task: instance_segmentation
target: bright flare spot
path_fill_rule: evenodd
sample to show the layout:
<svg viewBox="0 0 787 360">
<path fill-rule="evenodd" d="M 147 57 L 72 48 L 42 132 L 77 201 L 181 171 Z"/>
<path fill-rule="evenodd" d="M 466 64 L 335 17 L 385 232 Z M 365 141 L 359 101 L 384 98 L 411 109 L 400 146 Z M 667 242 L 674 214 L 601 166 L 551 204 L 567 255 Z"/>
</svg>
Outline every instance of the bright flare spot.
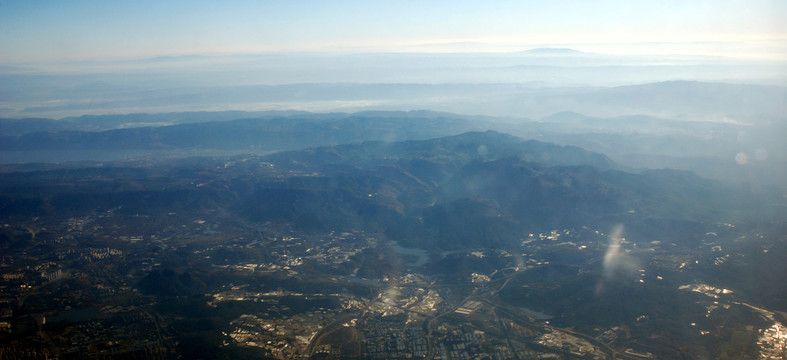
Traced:
<svg viewBox="0 0 787 360">
<path fill-rule="evenodd" d="M 740 152 L 735 156 L 735 160 L 737 164 L 741 165 L 745 165 L 748 161 L 748 157 L 745 152 Z"/>
</svg>

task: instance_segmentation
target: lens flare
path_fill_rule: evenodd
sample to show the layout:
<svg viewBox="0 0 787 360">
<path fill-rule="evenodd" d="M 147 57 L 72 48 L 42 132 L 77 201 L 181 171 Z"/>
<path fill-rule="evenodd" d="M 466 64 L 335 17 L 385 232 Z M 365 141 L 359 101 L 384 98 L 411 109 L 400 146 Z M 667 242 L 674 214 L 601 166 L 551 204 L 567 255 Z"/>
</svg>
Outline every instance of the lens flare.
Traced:
<svg viewBox="0 0 787 360">
<path fill-rule="evenodd" d="M 638 268 L 637 259 L 623 251 L 621 245 L 624 241 L 623 234 L 623 224 L 618 224 L 611 231 L 609 237 L 609 244 L 602 263 L 602 276 L 595 289 L 595 295 L 598 296 L 602 294 L 606 284 L 615 281 L 622 276 L 624 277 Z"/>
<path fill-rule="evenodd" d="M 743 152 L 738 152 L 740 153 L 736 154 L 735 159 L 736 163 L 740 165 L 744 165 L 748 162 L 748 158 L 747 154 Z"/>
</svg>

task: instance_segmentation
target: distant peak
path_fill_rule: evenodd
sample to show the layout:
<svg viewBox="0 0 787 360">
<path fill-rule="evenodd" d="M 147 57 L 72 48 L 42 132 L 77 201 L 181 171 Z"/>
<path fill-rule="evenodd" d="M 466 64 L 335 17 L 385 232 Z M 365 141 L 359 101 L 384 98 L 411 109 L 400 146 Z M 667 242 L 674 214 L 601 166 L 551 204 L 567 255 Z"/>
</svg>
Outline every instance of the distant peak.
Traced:
<svg viewBox="0 0 787 360">
<path fill-rule="evenodd" d="M 583 114 L 575 112 L 569 111 L 562 111 L 539 119 L 540 122 L 555 123 L 573 123 L 582 122 L 590 120 L 596 120 L 596 118 Z"/>
<path fill-rule="evenodd" d="M 550 55 L 562 55 L 581 54 L 585 54 L 584 52 L 573 49 L 567 48 L 535 48 L 528 50 L 522 52 L 529 54 Z"/>
</svg>

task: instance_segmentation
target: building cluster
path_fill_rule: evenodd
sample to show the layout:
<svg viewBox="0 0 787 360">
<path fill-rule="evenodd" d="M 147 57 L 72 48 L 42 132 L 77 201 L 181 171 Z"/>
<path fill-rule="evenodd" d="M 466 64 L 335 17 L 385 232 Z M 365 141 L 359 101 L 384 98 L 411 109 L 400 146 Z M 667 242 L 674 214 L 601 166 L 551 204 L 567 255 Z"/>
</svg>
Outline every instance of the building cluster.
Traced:
<svg viewBox="0 0 787 360">
<path fill-rule="evenodd" d="M 385 359 L 401 359 L 406 358 L 421 359 L 427 356 L 429 346 L 423 330 L 419 328 L 413 328 L 403 329 L 394 327 L 383 329 L 376 327 L 371 329 L 366 335 L 365 346 L 365 353 L 367 358 L 384 360 Z"/>
</svg>

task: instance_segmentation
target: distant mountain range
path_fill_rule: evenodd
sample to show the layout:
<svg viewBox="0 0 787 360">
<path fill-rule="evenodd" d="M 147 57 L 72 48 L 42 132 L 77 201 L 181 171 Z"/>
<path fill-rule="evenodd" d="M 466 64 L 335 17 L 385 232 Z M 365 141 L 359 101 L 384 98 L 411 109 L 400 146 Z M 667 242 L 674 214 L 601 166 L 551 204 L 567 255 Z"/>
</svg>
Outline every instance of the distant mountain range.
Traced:
<svg viewBox="0 0 787 360">
<path fill-rule="evenodd" d="M 123 79 L 114 79 L 101 87 L 90 83 L 77 87 L 72 78 L 56 79 L 22 89 L 8 88 L 5 115 L 21 117 L 57 117 L 90 114 L 188 111 L 218 108 L 223 109 L 294 109 L 327 112 L 355 112 L 371 110 L 411 110 L 426 109 L 456 113 L 494 116 L 539 118 L 563 111 L 571 111 L 598 117 L 644 115 L 692 120 L 712 120 L 727 119 L 748 123 L 767 121 L 780 117 L 785 111 L 784 98 L 787 91 L 785 87 L 715 82 L 681 81 L 650 82 L 651 74 L 670 73 L 669 79 L 682 79 L 707 71 L 722 71 L 732 76 L 736 74 L 733 65 L 728 69 L 719 64 L 711 69 L 694 64 L 680 66 L 657 64 L 615 65 L 602 56 L 580 53 L 556 55 L 552 49 L 504 57 L 500 64 L 492 65 L 481 55 L 466 59 L 453 67 L 428 67 L 424 65 L 434 59 L 415 57 L 410 77 L 398 81 L 371 83 L 367 80 L 354 83 L 319 81 L 305 75 L 301 82 L 281 85 L 206 86 L 202 84 L 174 88 L 166 82 L 155 89 L 139 92 L 136 85 L 121 86 Z M 451 82 L 422 80 L 446 71 L 467 74 Z M 611 86 L 607 83 L 617 78 L 641 79 L 622 86 Z M 32 93 L 31 97 L 40 99 L 18 104 L 15 93 Z M 476 73 L 490 74 L 491 80 L 471 81 Z M 607 86 L 588 86 L 576 79 L 592 77 L 591 83 L 601 83 Z M 550 85 L 544 78 L 558 80 L 562 86 Z M 384 68 L 386 59 L 368 59 L 381 62 Z M 15 83 L 15 79 L 7 79 L 7 83 Z M 106 117 L 97 120 L 110 120 Z"/>
<path fill-rule="evenodd" d="M 644 115 L 632 115 L 613 117 L 596 117 L 569 111 L 560 112 L 534 120 L 462 115 L 429 111 L 370 111 L 354 113 L 313 113 L 298 111 L 250 112 L 229 111 L 87 116 L 57 120 L 47 119 L 0 119 L 0 164 L 34 162 L 53 163 L 84 160 L 157 159 L 221 154 L 262 153 L 376 140 L 383 141 L 418 140 L 458 134 L 469 131 L 497 130 L 525 138 L 576 146 L 605 154 L 630 169 L 648 169 L 671 168 L 693 171 L 702 176 L 735 183 L 748 183 L 754 186 L 783 187 L 787 182 L 787 144 L 783 140 L 787 123 L 777 117 L 730 118 L 713 121 L 690 121 Z M 673 88 L 668 83 L 655 88 Z M 725 95 L 715 99 L 720 102 L 726 101 Z M 736 156 L 745 163 L 737 163 Z"/>
<path fill-rule="evenodd" d="M 253 118 L 260 118 L 283 117 L 310 114 L 306 112 L 287 111 L 247 112 L 243 111 L 220 111 L 216 112 L 189 112 L 145 114 L 97 115 L 85 115 L 77 117 L 68 117 L 57 120 L 52 119 L 34 118 L 8 119 L 0 118 L 0 136 L 19 136 L 39 132 L 49 133 L 66 131 L 79 132 L 96 132 L 128 128 L 145 127 L 157 127 L 191 123 L 212 122 Z"/>
<path fill-rule="evenodd" d="M 483 121 L 475 120 L 471 122 L 465 116 L 427 112 L 404 112 L 384 113 L 374 112 L 350 114 L 318 114 L 273 112 L 260 116 L 254 113 L 224 112 L 220 113 L 187 113 L 152 115 L 141 114 L 135 115 L 97 117 L 91 116 L 57 121 L 38 119 L 29 123 L 25 120 L 2 120 L 4 134 L 23 134 L 0 136 L 0 151 L 75 150 L 119 150 L 126 149 L 149 150 L 186 149 L 238 149 L 262 151 L 275 151 L 298 149 L 311 146 L 340 144 L 370 140 L 384 140 L 421 139 L 485 128 Z M 110 126 L 119 127 L 111 130 L 99 130 Z M 37 132 L 25 132 L 34 128 Z"/>
</svg>

